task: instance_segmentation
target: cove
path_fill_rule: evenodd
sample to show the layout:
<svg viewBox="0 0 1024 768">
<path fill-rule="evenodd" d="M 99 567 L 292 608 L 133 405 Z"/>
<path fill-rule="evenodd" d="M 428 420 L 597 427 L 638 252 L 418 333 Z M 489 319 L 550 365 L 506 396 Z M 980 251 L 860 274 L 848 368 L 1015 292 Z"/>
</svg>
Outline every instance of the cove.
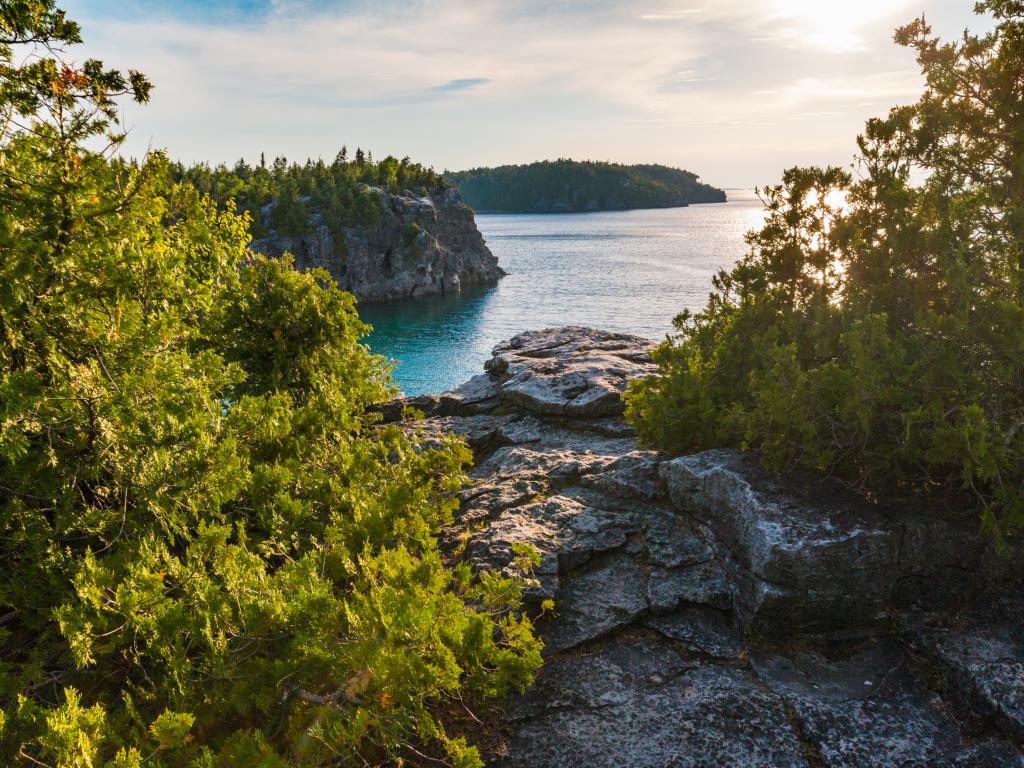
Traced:
<svg viewBox="0 0 1024 768">
<path fill-rule="evenodd" d="M 639 335 L 658 340 L 672 331 L 672 318 L 685 308 L 697 312 L 704 306 L 716 271 L 731 267 L 745 252 L 744 234 L 764 220 L 761 203 L 750 191 L 730 191 L 730 202 L 664 209 L 572 214 L 477 214 L 477 225 L 508 275 L 491 288 L 469 294 L 392 303 L 360 304 L 360 316 L 375 328 L 365 341 L 372 351 L 395 361 L 394 380 L 406 395 L 437 393 L 453 388 L 478 372 L 495 344 L 522 331 L 562 325 L 581 325 Z"/>
</svg>

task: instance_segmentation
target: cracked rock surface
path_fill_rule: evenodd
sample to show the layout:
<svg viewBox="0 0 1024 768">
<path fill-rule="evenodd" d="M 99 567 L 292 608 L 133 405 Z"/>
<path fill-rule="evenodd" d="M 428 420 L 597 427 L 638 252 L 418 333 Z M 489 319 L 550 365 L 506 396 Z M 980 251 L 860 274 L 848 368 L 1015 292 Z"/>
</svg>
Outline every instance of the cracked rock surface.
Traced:
<svg viewBox="0 0 1024 768">
<path fill-rule="evenodd" d="M 773 476 L 749 456 L 727 449 L 674 459 L 638 448 L 622 416 L 621 395 L 630 379 L 650 374 L 650 341 L 632 336 L 567 326 L 522 334 L 496 347 L 484 373 L 451 392 L 410 402 L 425 413 L 424 436 L 450 431 L 465 435 L 476 457 L 471 486 L 460 492 L 461 509 L 446 539 L 480 568 L 508 569 L 514 542 L 530 543 L 542 557 L 526 601 L 533 612 L 545 598 L 555 600 L 555 612 L 538 618 L 546 661 L 532 689 L 506 703 L 502 744 L 488 758 L 504 768 L 734 766 L 1024 768 L 1024 597 L 1014 591 L 1024 565 L 1019 545 L 1010 542 L 1010 556 L 999 555 L 972 518 L 901 504 L 870 504 L 838 483 L 809 475 Z M 385 408 L 385 418 L 397 418 L 403 402 Z"/>
</svg>

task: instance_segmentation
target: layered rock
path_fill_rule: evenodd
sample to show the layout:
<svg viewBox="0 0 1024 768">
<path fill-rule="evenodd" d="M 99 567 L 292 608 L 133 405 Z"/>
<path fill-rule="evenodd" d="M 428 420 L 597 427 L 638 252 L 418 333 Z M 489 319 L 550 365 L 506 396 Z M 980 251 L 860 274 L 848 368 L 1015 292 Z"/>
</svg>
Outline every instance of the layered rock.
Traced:
<svg viewBox="0 0 1024 768">
<path fill-rule="evenodd" d="M 658 467 L 673 506 L 692 515 L 712 530 L 721 547 L 735 590 L 737 616 L 741 623 L 761 634 L 782 635 L 845 630 L 872 632 L 874 627 L 909 611 L 949 611 L 966 605 L 991 586 L 1012 580 L 1020 571 L 1019 551 L 1001 557 L 992 539 L 979 531 L 977 517 L 898 502 L 869 503 L 835 480 L 796 471 L 781 478 L 762 469 L 754 457 L 731 450 L 717 450 L 667 461 Z"/>
<path fill-rule="evenodd" d="M 381 301 L 457 294 L 467 288 L 495 283 L 504 274 L 476 226 L 472 210 L 463 203 L 457 190 L 450 188 L 429 196 L 415 196 L 410 193 L 394 194 L 375 188 L 371 191 L 379 197 L 381 213 L 374 225 L 344 227 L 337 237 L 317 212 L 311 213 L 309 231 L 302 235 L 288 236 L 272 232 L 270 236 L 252 242 L 250 248 L 277 258 L 287 252 L 293 254 L 299 269 L 324 268 L 343 289 L 349 291 L 362 301 Z"/>
<path fill-rule="evenodd" d="M 1024 766 L 1024 649 L 1021 638 L 1024 598 L 1013 597 L 1024 557 L 1000 555 L 971 519 L 901 504 L 870 504 L 839 484 L 808 475 L 775 476 L 736 451 L 716 451 L 675 459 L 639 449 L 622 416 L 621 394 L 630 379 L 650 373 L 650 342 L 636 337 L 571 327 L 524 334 L 496 347 L 484 373 L 450 393 L 413 401 L 427 415 L 421 432 L 466 434 L 477 460 L 455 524 L 446 536 L 452 548 L 481 568 L 510 569 L 514 542 L 530 543 L 541 557 L 528 598 L 530 611 L 552 598 L 556 609 L 538 618 L 547 660 L 533 689 L 508 704 L 503 725 L 505 744 L 490 758 L 504 768 L 572 766 L 932 766 Z M 396 418 L 401 402 L 386 411 Z"/>
</svg>

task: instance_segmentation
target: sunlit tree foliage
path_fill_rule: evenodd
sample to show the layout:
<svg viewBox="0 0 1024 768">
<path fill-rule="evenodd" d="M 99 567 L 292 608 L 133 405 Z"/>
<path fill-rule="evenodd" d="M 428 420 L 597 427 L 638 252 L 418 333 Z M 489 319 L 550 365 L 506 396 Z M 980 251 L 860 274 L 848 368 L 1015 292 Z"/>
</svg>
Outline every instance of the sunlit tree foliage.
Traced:
<svg viewBox="0 0 1024 768">
<path fill-rule="evenodd" d="M 446 732 L 447 712 L 526 685 L 541 659 L 529 622 L 517 612 L 521 581 L 448 564 L 439 551 L 435 535 L 450 516 L 469 452 L 453 438 L 422 446 L 414 434 L 378 422 L 368 409 L 392 395 L 387 367 L 358 342 L 368 329 L 358 321 L 352 297 L 335 289 L 323 273 L 298 274 L 287 260 L 267 260 L 247 253 L 247 220 L 184 184 L 168 190 L 168 166 L 158 154 L 136 164 L 112 159 L 123 138 L 116 119 L 118 95 L 146 102 L 151 88 L 143 75 L 109 70 L 96 60 L 72 65 L 63 48 L 79 43 L 79 29 L 47 0 L 0 1 L 0 712 L 0 764 L 7 766 L 334 766 L 392 764 L 408 758 L 478 766 L 476 749 Z"/>
<path fill-rule="evenodd" d="M 866 124 L 853 173 L 837 169 L 792 169 L 780 185 L 764 190 L 768 216 L 764 228 L 749 235 L 750 253 L 731 270 L 719 273 L 707 308 L 697 315 L 682 314 L 676 320 L 677 333 L 657 349 L 658 375 L 631 388 L 628 413 L 645 442 L 679 452 L 728 443 L 757 451 L 769 466 L 782 469 L 799 464 L 836 473 L 873 492 L 926 494 L 969 501 L 982 510 L 987 527 L 998 533 L 1024 523 L 1024 4 L 1010 0 L 985 0 L 976 10 L 996 17 L 993 32 L 942 43 L 921 18 L 897 31 L 896 42 L 915 50 L 927 87 L 919 101 Z"/>
</svg>

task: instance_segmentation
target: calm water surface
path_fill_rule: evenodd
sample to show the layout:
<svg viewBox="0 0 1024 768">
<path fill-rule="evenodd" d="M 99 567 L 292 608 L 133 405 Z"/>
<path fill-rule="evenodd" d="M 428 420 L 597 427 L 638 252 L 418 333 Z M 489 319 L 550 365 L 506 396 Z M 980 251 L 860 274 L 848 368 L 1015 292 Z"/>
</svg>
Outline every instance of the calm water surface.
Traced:
<svg viewBox="0 0 1024 768">
<path fill-rule="evenodd" d="M 732 265 L 745 252 L 744 233 L 760 224 L 763 217 L 761 205 L 753 194 L 733 191 L 729 202 L 670 209 L 574 214 L 525 214 L 477 215 L 477 225 L 508 275 L 495 287 L 476 294 L 387 305 L 367 305 L 359 309 L 363 319 L 375 327 L 367 342 L 373 351 L 397 361 L 393 376 L 405 394 L 437 393 L 453 388 L 480 371 L 494 344 L 525 330 L 572 324 L 636 334 L 658 340 L 671 330 L 671 319 L 685 307 L 695 311 L 704 307 L 715 271 Z"/>
</svg>

